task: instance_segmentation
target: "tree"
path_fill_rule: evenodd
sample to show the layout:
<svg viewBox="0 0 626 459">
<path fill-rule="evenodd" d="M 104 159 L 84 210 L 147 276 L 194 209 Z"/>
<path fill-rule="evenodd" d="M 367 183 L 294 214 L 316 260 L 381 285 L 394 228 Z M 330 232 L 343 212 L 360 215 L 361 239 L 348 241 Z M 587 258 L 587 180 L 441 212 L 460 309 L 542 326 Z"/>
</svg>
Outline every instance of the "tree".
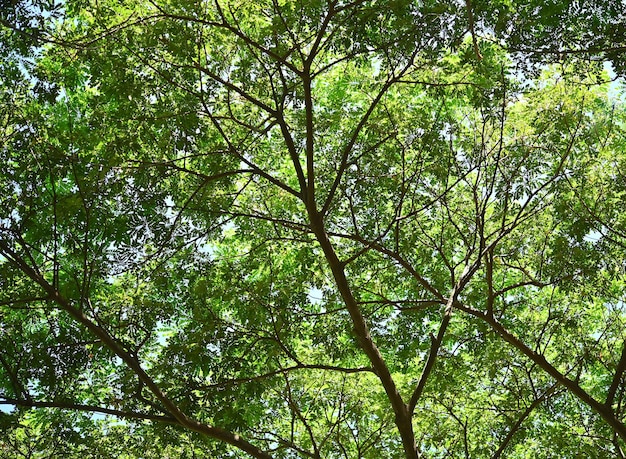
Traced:
<svg viewBox="0 0 626 459">
<path fill-rule="evenodd" d="M 0 402 L 14 408 L 0 417 L 5 435 L 0 451 L 11 457 L 167 457 L 348 458 L 624 456 L 625 284 L 626 219 L 621 209 L 625 193 L 624 106 L 602 64 L 611 61 L 618 76 L 623 72 L 624 31 L 615 2 L 530 3 L 494 2 L 258 1 L 174 1 L 15 3 L 4 12 L 1 41 L 20 45 L 3 55 L 0 263 Z"/>
</svg>

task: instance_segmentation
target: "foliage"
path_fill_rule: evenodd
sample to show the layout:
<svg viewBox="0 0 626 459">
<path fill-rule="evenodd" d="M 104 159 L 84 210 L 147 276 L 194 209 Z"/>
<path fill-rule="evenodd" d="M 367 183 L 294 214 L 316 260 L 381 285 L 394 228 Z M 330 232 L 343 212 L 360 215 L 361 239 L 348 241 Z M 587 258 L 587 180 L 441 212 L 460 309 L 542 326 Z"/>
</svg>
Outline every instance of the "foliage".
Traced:
<svg viewBox="0 0 626 459">
<path fill-rule="evenodd" d="M 625 106 L 619 79 L 624 73 L 623 9 L 614 2 L 413 1 L 169 0 L 115 2 L 19 0 L 3 3 L 0 19 L 0 209 L 0 389 L 1 457 L 251 457 L 264 458 L 624 457 L 626 336 Z"/>
</svg>

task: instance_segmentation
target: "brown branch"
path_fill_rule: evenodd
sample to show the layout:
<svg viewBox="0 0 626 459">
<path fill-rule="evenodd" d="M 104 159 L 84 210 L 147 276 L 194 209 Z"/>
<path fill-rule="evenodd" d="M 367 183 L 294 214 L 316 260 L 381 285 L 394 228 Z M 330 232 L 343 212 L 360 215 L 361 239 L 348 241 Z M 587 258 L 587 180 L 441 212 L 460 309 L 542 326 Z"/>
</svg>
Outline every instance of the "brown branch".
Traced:
<svg viewBox="0 0 626 459">
<path fill-rule="evenodd" d="M 198 62 L 194 62 L 192 67 L 203 73 L 229 90 L 233 91 L 249 102 L 256 106 L 265 112 L 275 117 L 278 115 L 278 111 L 253 96 L 249 93 L 233 83 L 220 77 L 209 69 Z"/>
<path fill-rule="evenodd" d="M 505 328 L 496 318 L 488 314 L 470 307 L 459 302 L 454 305 L 457 308 L 485 321 L 502 339 L 510 344 L 536 364 L 570 392 L 594 411 L 619 435 L 622 440 L 626 441 L 626 426 L 615 415 L 611 408 L 598 401 L 582 388 L 577 381 L 570 379 L 548 362 L 544 356 L 533 350 L 512 333 Z"/>
<path fill-rule="evenodd" d="M 8 362 L 5 360 L 2 354 L 0 354 L 0 362 L 4 368 L 5 372 L 8 373 L 10 381 L 16 396 L 20 394 L 20 393 L 30 401 L 30 396 L 28 392 L 20 382 L 17 376 L 17 368 L 14 372 Z"/>
<path fill-rule="evenodd" d="M 435 364 L 439 349 L 443 341 L 444 336 L 451 318 L 453 308 L 461 292 L 468 283 L 480 266 L 482 256 L 479 256 L 475 262 L 471 265 L 466 266 L 465 270 L 454 287 L 448 300 L 446 306 L 437 336 L 433 338 L 428 358 L 419 381 L 411 397 L 408 407 L 410 413 L 413 414 L 418 401 L 422 394 L 429 376 Z"/>
<path fill-rule="evenodd" d="M 301 199 L 302 195 L 289 186 L 262 169 L 247 158 L 238 150 L 224 131 L 217 118 L 211 113 L 205 105 L 205 109 L 210 119 L 222 138 L 228 145 L 229 152 L 233 154 L 252 169 L 252 173 L 256 174 L 264 178 L 273 184 L 293 195 Z M 203 99 L 201 97 L 203 105 L 205 104 Z"/>
<path fill-rule="evenodd" d="M 418 401 L 422 394 L 429 376 L 433 368 L 446 331 L 450 321 L 452 310 L 452 297 L 446 306 L 437 336 L 435 337 L 431 335 L 432 342 L 427 361 L 424 367 L 418 383 L 412 394 L 409 404 L 409 409 L 410 413 L 413 413 Z"/>
<path fill-rule="evenodd" d="M 278 375 L 300 370 L 318 370 L 331 371 L 349 374 L 364 372 L 369 372 L 374 373 L 374 369 L 370 367 L 363 367 L 351 368 L 320 364 L 307 364 L 299 363 L 289 367 L 282 368 L 259 375 L 242 378 L 238 378 L 215 383 L 198 387 L 202 389 L 208 389 L 229 387 L 237 385 L 260 381 Z"/>
<path fill-rule="evenodd" d="M 156 421 L 176 425 L 181 425 L 174 417 L 167 416 L 153 415 L 144 413 L 132 412 L 114 409 L 91 405 L 76 404 L 71 402 L 39 401 L 28 400 L 8 398 L 1 398 L 0 404 L 6 404 L 24 407 L 35 408 L 56 408 L 64 410 L 79 411 L 84 411 L 116 416 L 121 418 L 132 419 Z"/>
<path fill-rule="evenodd" d="M 475 25 L 473 13 L 473 9 L 470 0 L 466 0 L 466 10 L 467 8 L 469 26 L 473 44 L 474 50 L 476 57 L 479 61 L 483 58 L 480 52 L 477 41 L 475 29 Z"/>
<path fill-rule="evenodd" d="M 366 322 L 346 277 L 343 264 L 339 259 L 324 227 L 322 216 L 315 207 L 315 203 L 307 202 L 307 209 L 312 229 L 323 251 L 334 278 L 336 286 L 340 293 L 352 320 L 354 333 L 361 348 L 366 354 L 386 393 L 395 415 L 396 425 L 400 434 L 407 458 L 417 459 L 421 456 L 416 446 L 411 417 L 408 407 L 404 402 L 387 365 L 380 351 L 373 340 Z"/>
<path fill-rule="evenodd" d="M 291 386 L 289 380 L 288 376 L 285 372 L 284 376 L 286 389 L 287 401 L 290 407 L 292 412 L 292 417 L 294 413 L 305 428 L 309 436 L 310 441 L 313 448 L 313 453 L 307 453 L 306 455 L 312 458 L 316 459 L 320 459 L 319 448 L 315 440 L 315 436 L 311 427 L 305 416 L 302 413 L 297 403 L 293 398 Z"/>
<path fill-rule="evenodd" d="M 621 357 L 618 364 L 611 384 L 607 392 L 605 403 L 607 408 L 611 408 L 618 388 L 622 380 L 623 375 L 626 370 L 626 340 L 623 345 Z"/>
<path fill-rule="evenodd" d="M 312 81 L 310 73 L 310 66 L 311 62 L 307 59 L 302 78 L 304 94 L 305 108 L 305 130 L 306 144 L 305 148 L 306 156 L 306 161 L 307 181 L 306 192 L 303 194 L 305 198 L 305 202 L 314 203 L 315 197 L 315 178 L 314 155 L 314 138 L 315 134 L 313 100 L 312 91 Z"/>
<path fill-rule="evenodd" d="M 337 233 L 329 233 L 330 235 L 344 238 L 354 240 L 383 254 L 388 256 L 397 262 L 415 278 L 422 287 L 432 294 L 441 302 L 445 302 L 444 296 L 422 276 L 417 272 L 409 262 L 398 253 L 375 242 L 368 241 L 360 236 Z"/>
<path fill-rule="evenodd" d="M 292 64 L 286 60 L 287 55 L 284 57 L 263 46 L 259 43 L 243 33 L 240 28 L 234 26 L 227 22 L 226 17 L 218 3 L 216 5 L 222 21 L 220 22 L 203 19 L 196 17 L 170 13 L 165 10 L 155 2 L 151 1 L 149 2 L 162 13 L 159 15 L 155 15 L 150 18 L 164 18 L 174 20 L 183 23 L 194 23 L 215 28 L 221 28 L 227 30 L 240 39 L 247 45 L 258 50 L 263 54 L 284 65 L 297 74 L 298 69 Z"/>
<path fill-rule="evenodd" d="M 13 309 L 21 309 L 24 307 L 13 307 L 13 305 L 20 304 L 45 301 L 51 299 L 47 297 L 31 297 L 29 298 L 23 298 L 11 300 L 1 301 L 0 306 L 7 306 Z"/>
<path fill-rule="evenodd" d="M 125 349 L 121 343 L 112 336 L 102 327 L 95 323 L 80 310 L 74 307 L 69 300 L 62 295 L 41 275 L 30 266 L 3 241 L 0 241 L 0 253 L 12 264 L 42 288 L 54 302 L 72 318 L 101 340 L 103 344 L 119 357 L 160 402 L 163 406 L 180 425 L 188 429 L 232 445 L 259 459 L 272 459 L 269 454 L 245 440 L 239 435 L 218 427 L 207 425 L 190 418 L 163 392 L 159 386 L 146 372 L 141 366 L 139 361 L 132 352 Z"/>
</svg>

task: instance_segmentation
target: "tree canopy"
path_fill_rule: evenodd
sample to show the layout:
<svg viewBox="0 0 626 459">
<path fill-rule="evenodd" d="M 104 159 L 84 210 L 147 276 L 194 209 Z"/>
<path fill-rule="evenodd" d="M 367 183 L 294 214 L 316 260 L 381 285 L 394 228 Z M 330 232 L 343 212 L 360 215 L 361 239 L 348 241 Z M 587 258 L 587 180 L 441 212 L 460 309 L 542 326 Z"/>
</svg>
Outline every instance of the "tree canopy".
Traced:
<svg viewBox="0 0 626 459">
<path fill-rule="evenodd" d="M 0 456 L 90 458 L 499 458 L 626 457 L 626 113 L 622 79 L 626 71 L 624 1 L 406 0 L 132 0 L 12 0 L 0 6 Z"/>
</svg>

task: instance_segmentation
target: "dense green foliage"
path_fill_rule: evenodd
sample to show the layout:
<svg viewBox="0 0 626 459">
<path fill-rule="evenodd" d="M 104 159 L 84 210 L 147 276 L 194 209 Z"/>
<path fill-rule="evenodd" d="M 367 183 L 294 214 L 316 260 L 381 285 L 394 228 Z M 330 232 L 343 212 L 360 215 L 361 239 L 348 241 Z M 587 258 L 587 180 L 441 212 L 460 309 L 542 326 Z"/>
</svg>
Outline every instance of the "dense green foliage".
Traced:
<svg viewBox="0 0 626 459">
<path fill-rule="evenodd" d="M 0 458 L 132 458 L 500 458 L 626 457 L 626 113 L 620 80 L 626 70 L 625 3 L 617 1 L 449 1 L 229 0 L 65 1 L 3 1 L 0 16 L 0 404 Z"/>
</svg>

